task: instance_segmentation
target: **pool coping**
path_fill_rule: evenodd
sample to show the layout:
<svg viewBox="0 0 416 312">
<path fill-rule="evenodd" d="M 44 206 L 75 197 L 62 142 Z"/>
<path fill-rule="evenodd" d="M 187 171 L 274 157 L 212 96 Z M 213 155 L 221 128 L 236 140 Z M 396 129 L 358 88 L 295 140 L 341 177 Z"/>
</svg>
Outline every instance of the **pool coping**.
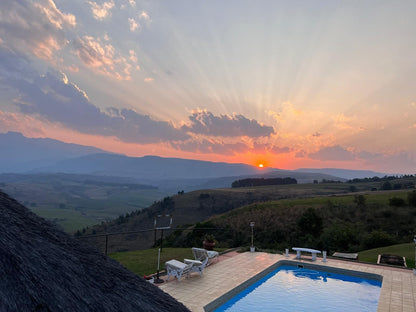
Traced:
<svg viewBox="0 0 416 312">
<path fill-rule="evenodd" d="M 310 263 L 283 259 L 285 260 L 280 260 L 265 269 L 224 294 L 206 305 L 203 308 L 205 312 L 211 312 L 213 311 L 225 303 L 245 289 L 251 285 L 269 274 L 278 268 L 285 265 L 299 267 L 331 273 L 339 274 L 356 277 L 378 281 L 382 283 L 383 281 L 383 276 L 379 274 L 334 267 L 312 263 Z"/>
</svg>

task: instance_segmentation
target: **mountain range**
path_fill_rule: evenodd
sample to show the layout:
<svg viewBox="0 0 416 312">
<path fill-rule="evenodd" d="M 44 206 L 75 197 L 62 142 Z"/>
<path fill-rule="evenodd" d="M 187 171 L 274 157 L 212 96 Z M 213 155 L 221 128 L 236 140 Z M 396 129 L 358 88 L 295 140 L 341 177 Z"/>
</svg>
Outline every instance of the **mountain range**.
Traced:
<svg viewBox="0 0 416 312">
<path fill-rule="evenodd" d="M 384 176 L 385 174 L 372 171 L 337 169 L 330 168 L 324 169 L 312 169 L 304 168 L 296 170 L 282 170 L 274 168 L 259 168 L 245 164 L 236 164 L 175 158 L 164 158 L 156 156 L 132 157 L 108 152 L 94 147 L 65 143 L 57 140 L 37 138 L 28 138 L 17 132 L 9 132 L 0 135 L 0 173 L 65 173 L 123 177 L 133 178 L 139 183 L 150 184 L 166 190 L 192 190 L 200 188 L 215 188 L 230 187 L 232 182 L 236 180 L 251 177 L 291 177 L 297 179 L 299 183 L 309 183 L 315 180 L 340 180 L 378 176 Z"/>
</svg>

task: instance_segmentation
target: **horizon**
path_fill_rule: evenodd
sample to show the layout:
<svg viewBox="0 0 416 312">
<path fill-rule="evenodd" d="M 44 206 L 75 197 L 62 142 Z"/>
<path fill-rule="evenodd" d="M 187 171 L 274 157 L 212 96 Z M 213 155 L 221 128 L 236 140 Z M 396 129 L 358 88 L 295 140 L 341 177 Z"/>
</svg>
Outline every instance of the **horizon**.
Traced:
<svg viewBox="0 0 416 312">
<path fill-rule="evenodd" d="M 261 163 L 257 164 L 235 163 L 231 163 L 220 161 L 209 160 L 208 162 L 220 164 L 226 164 L 247 165 L 259 170 L 259 173 L 263 171 L 266 173 L 274 172 L 268 170 L 291 171 L 316 170 L 335 170 L 344 171 L 342 170 L 351 171 L 359 171 L 363 172 L 367 171 L 372 172 L 376 174 L 389 174 L 384 172 L 379 172 L 371 170 L 356 169 L 352 169 L 329 167 L 320 167 L 312 168 L 302 167 L 291 169 L 285 169 L 267 166 Z M 80 158 L 91 155 L 104 154 L 114 155 L 118 156 L 138 158 L 153 157 L 165 159 L 174 159 L 190 161 L 205 161 L 203 160 L 188 158 L 184 158 L 169 156 L 163 157 L 165 156 L 153 155 L 149 154 L 137 157 L 135 156 L 129 156 L 125 154 L 118 153 L 114 153 L 110 151 L 105 150 L 101 150 L 102 152 L 98 151 L 95 153 L 91 153 L 80 156 L 76 156 L 72 158 Z M 415 173 L 404 173 L 396 172 L 389 175 L 404 175 L 408 174 L 412 175 Z M 0 133 L 0 135 L 5 134 L 13 134 L 24 135 L 18 132 L 10 131 L 6 133 Z M 93 147 L 86 145 L 79 145 L 85 147 Z M 68 144 L 62 141 L 56 140 L 58 142 Z M 33 139 L 27 137 L 23 136 L 24 138 Z M 42 138 L 32 138 L 35 139 L 44 139 Z"/>
<path fill-rule="evenodd" d="M 181 0 L 175 2 L 127 0 L 90 1 L 79 3 L 67 0 L 19 1 L 5 0 L 0 6 L 0 80 L 0 133 L 18 132 L 29 138 L 49 138 L 64 142 L 96 147 L 103 150 L 133 157 L 154 156 L 229 163 L 238 163 L 284 170 L 332 168 L 336 169 L 367 170 L 389 174 L 414 174 L 416 167 L 416 92 L 413 83 L 416 79 L 416 38 L 412 31 L 416 26 L 414 1 L 352 3 L 347 1 L 295 2 L 273 1 L 217 1 L 189 3 Z"/>
</svg>

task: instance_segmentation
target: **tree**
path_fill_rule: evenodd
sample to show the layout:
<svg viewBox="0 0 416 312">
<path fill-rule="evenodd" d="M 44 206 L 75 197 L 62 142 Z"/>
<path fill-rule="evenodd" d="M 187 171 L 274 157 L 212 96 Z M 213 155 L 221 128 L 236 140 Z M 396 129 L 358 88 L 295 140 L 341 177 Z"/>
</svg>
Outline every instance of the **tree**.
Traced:
<svg viewBox="0 0 416 312">
<path fill-rule="evenodd" d="M 408 193 L 408 202 L 409 206 L 413 206 L 416 207 L 416 190 L 413 191 Z"/>
<path fill-rule="evenodd" d="M 385 181 L 382 185 L 381 189 L 384 190 L 392 190 L 392 186 L 390 182 L 389 181 Z"/>
<path fill-rule="evenodd" d="M 299 220 L 298 222 L 298 226 L 300 230 L 300 232 L 304 235 L 311 235 L 316 238 L 322 233 L 323 227 L 323 221 L 322 217 L 318 215 L 314 208 L 308 208 L 302 215 Z"/>
<path fill-rule="evenodd" d="M 392 245 L 396 242 L 392 236 L 385 232 L 380 230 L 375 230 L 370 233 L 370 234 L 366 236 L 363 242 L 363 249 L 369 249 L 386 246 Z"/>
<path fill-rule="evenodd" d="M 393 197 L 389 199 L 389 204 L 390 206 L 401 207 L 405 206 L 406 204 L 405 200 L 402 198 L 397 197 Z"/>
<path fill-rule="evenodd" d="M 354 202 L 356 203 L 357 207 L 365 207 L 366 202 L 366 198 L 362 195 L 355 195 L 354 198 Z"/>
</svg>

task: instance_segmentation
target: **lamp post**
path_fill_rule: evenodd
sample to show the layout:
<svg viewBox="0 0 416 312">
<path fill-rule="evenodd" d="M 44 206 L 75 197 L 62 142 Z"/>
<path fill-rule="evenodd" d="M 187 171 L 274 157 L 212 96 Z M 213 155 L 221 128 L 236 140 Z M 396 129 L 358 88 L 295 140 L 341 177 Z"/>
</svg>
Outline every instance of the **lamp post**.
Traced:
<svg viewBox="0 0 416 312">
<path fill-rule="evenodd" d="M 254 222 L 250 222 L 251 232 L 251 243 L 250 252 L 252 252 L 252 254 L 255 250 L 254 243 Z"/>
</svg>

